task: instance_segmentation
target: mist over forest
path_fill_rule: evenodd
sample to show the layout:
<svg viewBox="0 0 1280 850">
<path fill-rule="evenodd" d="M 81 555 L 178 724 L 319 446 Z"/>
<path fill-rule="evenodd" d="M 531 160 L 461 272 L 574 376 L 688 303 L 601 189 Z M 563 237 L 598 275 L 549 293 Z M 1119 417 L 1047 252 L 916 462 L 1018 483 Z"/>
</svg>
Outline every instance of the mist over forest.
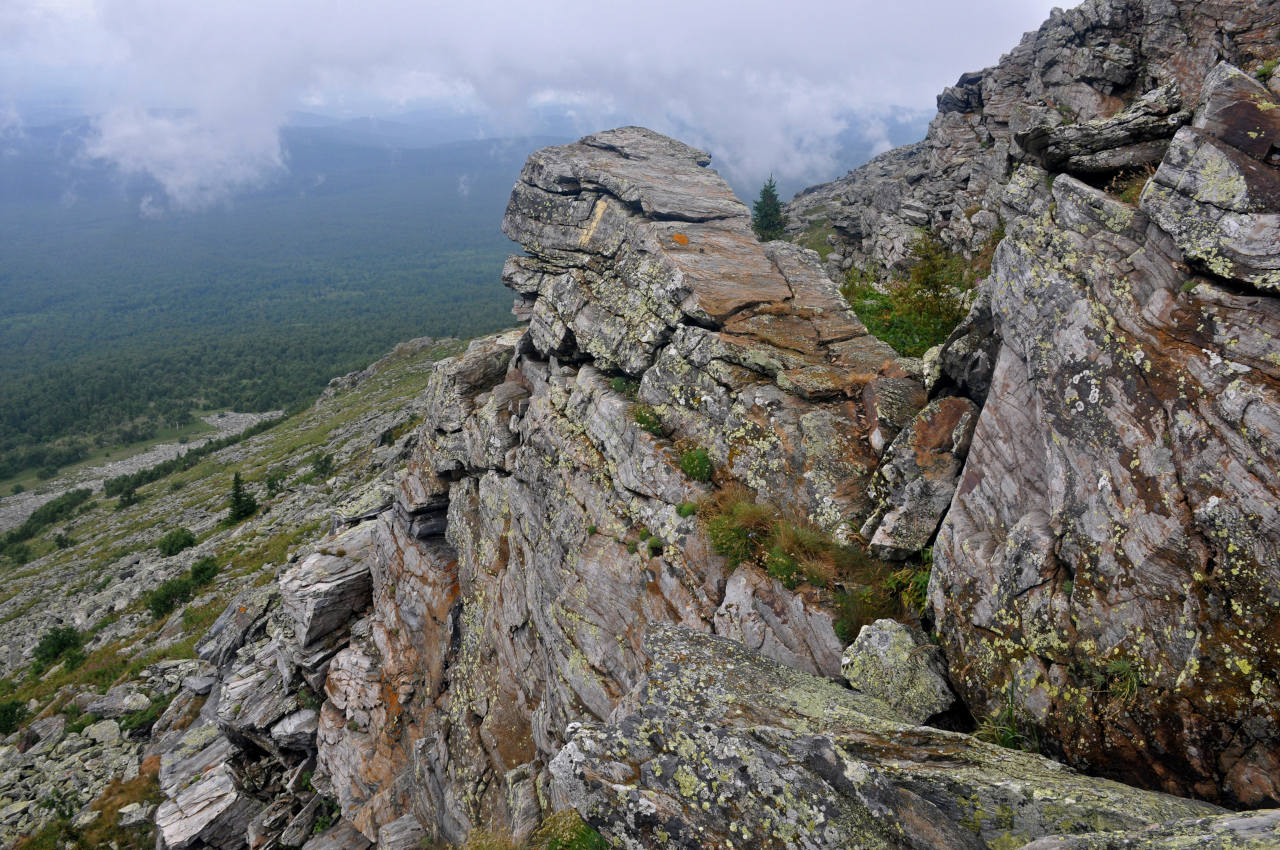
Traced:
<svg viewBox="0 0 1280 850">
<path fill-rule="evenodd" d="M 87 117 L 67 118 L 5 137 L 0 171 L 0 358 L 0 479 L 29 468 L 53 468 L 85 457 L 92 448 L 132 442 L 190 422 L 196 410 L 262 411 L 307 403 L 335 375 L 362 368 L 404 339 L 424 336 L 469 338 L 512 324 L 511 297 L 498 280 L 503 260 L 515 247 L 498 230 L 508 196 L 527 154 L 541 146 L 571 140 L 574 128 L 565 120 L 542 121 L 543 136 L 460 140 L 485 130 L 466 118 L 427 113 L 399 118 L 340 119 L 298 112 L 281 134 L 282 164 L 260 186 L 196 210 L 176 209 L 154 177 L 122 172 L 85 154 L 95 126 Z M 851 168 L 874 154 L 874 141 L 852 129 L 840 139 L 840 167 Z M 895 143 L 923 135 L 924 121 L 908 117 L 885 128 Z M 747 201 L 759 187 L 735 186 Z"/>
</svg>

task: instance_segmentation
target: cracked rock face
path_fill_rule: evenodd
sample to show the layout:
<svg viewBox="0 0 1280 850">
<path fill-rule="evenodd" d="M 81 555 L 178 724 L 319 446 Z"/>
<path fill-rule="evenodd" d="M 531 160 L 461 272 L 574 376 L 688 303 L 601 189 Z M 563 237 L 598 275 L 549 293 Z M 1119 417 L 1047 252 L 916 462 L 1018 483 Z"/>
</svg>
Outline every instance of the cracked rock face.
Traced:
<svg viewBox="0 0 1280 850">
<path fill-rule="evenodd" d="M 647 637 L 652 666 L 629 710 L 620 710 L 609 722 L 574 725 L 572 737 L 552 762 L 553 792 L 567 800 L 615 846 L 626 848 L 914 848 L 936 850 L 1013 847 L 1048 834 L 1136 828 L 1161 821 L 1222 813 L 1216 807 L 1082 776 L 1042 757 L 998 748 L 959 734 L 909 725 L 887 703 L 764 659 L 720 638 L 655 624 Z"/>
<path fill-rule="evenodd" d="M 1012 222 L 985 287 L 1001 346 L 956 495 L 935 543 L 931 600 L 957 687 L 976 715 L 997 712 L 1011 700 L 1023 723 L 1044 733 L 1043 741 L 1073 763 L 1139 784 L 1250 807 L 1280 803 L 1280 521 L 1280 305 L 1240 252 L 1219 266 L 1203 250 L 1203 226 L 1223 245 L 1243 233 L 1196 209 L 1210 202 L 1265 221 L 1280 212 L 1271 186 L 1277 169 L 1225 140 L 1271 96 L 1224 69 L 1210 79 L 1193 128 L 1181 129 L 1137 209 L 1063 174 L 1054 181 L 1050 203 Z M 1222 105 L 1245 90 L 1248 109 Z M 1213 276 L 1195 275 L 1194 267 L 1215 266 Z M 1247 232 L 1262 239 L 1261 224 Z"/>
</svg>

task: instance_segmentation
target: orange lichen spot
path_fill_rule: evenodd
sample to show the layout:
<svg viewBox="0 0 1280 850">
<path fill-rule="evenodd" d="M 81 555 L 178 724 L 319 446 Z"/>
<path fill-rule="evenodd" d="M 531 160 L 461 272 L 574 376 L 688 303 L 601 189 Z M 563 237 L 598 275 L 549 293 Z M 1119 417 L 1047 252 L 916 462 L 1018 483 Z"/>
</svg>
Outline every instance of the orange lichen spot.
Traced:
<svg viewBox="0 0 1280 850">
<path fill-rule="evenodd" d="M 688 245 L 689 241 L 688 237 L 681 233 L 676 233 L 672 234 L 672 240 L 677 244 L 683 246 Z"/>
</svg>

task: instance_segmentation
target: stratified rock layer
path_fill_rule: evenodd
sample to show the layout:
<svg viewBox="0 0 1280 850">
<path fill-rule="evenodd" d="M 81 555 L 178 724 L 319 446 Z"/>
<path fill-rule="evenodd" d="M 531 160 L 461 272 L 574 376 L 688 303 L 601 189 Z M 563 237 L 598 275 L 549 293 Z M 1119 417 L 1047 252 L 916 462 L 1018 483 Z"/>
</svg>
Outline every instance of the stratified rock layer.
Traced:
<svg viewBox="0 0 1280 850">
<path fill-rule="evenodd" d="M 477 826 L 525 837 L 548 811 L 548 765 L 574 721 L 604 721 L 644 674 L 643 627 L 657 621 L 730 635 L 798 669 L 839 677 L 843 644 L 835 637 L 830 596 L 808 587 L 793 591 L 749 564 L 728 575 L 688 505 L 708 494 L 709 485 L 682 472 L 680 453 L 703 447 L 718 475 L 732 475 L 784 509 L 845 538 L 849 519 L 867 513 L 867 482 L 881 452 L 924 402 L 923 388 L 889 347 L 870 336 L 817 265 L 817 255 L 784 243 L 760 245 L 750 230 L 748 212 L 707 164 L 706 154 L 641 128 L 622 128 L 532 155 L 513 194 L 503 228 L 530 252 L 509 261 L 504 274 L 530 327 L 473 341 L 463 354 L 437 363 L 424 393 L 424 421 L 394 505 L 357 512 L 345 521 L 353 525 L 281 575 L 278 594 L 266 589 L 236 601 L 200 646 L 201 656 L 219 667 L 217 728 L 250 762 L 232 791 L 213 773 L 200 780 L 211 803 L 200 808 L 178 793 L 163 807 L 166 841 L 175 846 L 206 830 L 203 812 L 223 824 L 248 792 L 261 808 L 246 812 L 255 835 L 283 834 L 315 819 L 315 798 L 298 777 L 339 805 L 344 822 L 381 847 L 441 839 L 461 843 Z M 654 420 L 641 427 L 634 410 L 639 403 Z"/>
</svg>

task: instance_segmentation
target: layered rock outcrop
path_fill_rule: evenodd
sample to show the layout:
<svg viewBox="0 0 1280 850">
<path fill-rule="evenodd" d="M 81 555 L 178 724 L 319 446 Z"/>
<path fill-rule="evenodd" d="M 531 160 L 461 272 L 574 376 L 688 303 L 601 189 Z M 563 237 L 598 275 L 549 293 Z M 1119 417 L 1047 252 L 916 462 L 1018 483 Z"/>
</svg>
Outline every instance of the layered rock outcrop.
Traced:
<svg viewBox="0 0 1280 850">
<path fill-rule="evenodd" d="M 283 575 L 279 592 L 240 601 L 213 630 L 201 653 L 222 668 L 217 729 L 243 753 L 254 753 L 255 825 L 303 818 L 310 803 L 295 779 L 309 764 L 311 786 L 337 801 L 344 818 L 371 841 L 410 817 L 425 837 L 461 841 L 478 825 L 525 836 L 546 812 L 550 763 L 574 721 L 603 721 L 644 676 L 644 625 L 655 620 L 728 635 L 801 670 L 838 677 L 843 649 L 823 594 L 811 588 L 793 591 L 752 566 L 729 575 L 687 506 L 708 494 L 709 485 L 682 472 L 680 454 L 699 447 L 720 475 L 735 477 L 836 536 L 849 535 L 848 518 L 868 511 L 867 485 L 881 452 L 924 400 L 922 387 L 889 347 L 868 335 L 809 252 L 783 243 L 761 246 L 750 231 L 748 213 L 698 151 L 640 128 L 623 128 L 532 155 L 515 189 L 504 226 L 530 253 L 510 260 L 504 274 L 530 327 L 474 342 L 464 354 L 438 363 L 425 393 L 428 411 L 394 507 L 358 523 Z"/>
<path fill-rule="evenodd" d="M 479 340 L 434 368 L 409 469 L 391 506 L 350 515 L 347 528 L 268 587 L 242 596 L 214 626 L 199 652 L 220 671 L 203 718 L 168 754 L 160 780 L 171 798 L 156 815 L 165 847 L 238 846 L 240 834 L 271 842 L 313 831 L 333 799 L 347 834 L 386 847 L 463 840 L 478 826 L 526 837 L 548 812 L 570 805 L 621 846 L 766 846 L 1003 847 L 1060 833 L 1131 831 L 1221 810 L 1081 776 L 1043 759 L 915 725 L 950 705 L 935 647 L 882 625 L 845 654 L 824 592 L 785 586 L 750 564 L 729 572 L 688 508 L 711 488 L 682 470 L 680 453 L 703 448 L 721 480 L 736 479 L 837 538 L 863 527 L 887 556 L 910 555 L 936 538 L 931 600 L 955 685 L 980 717 L 999 709 L 1074 763 L 1143 784 L 1230 802 L 1267 803 L 1275 645 L 1241 624 L 1270 628 L 1267 496 L 1271 473 L 1269 305 L 1188 271 L 1175 239 L 1145 214 L 1065 175 L 1050 188 L 1031 172 L 1001 199 L 1011 229 L 972 313 L 930 368 L 896 357 L 852 316 L 810 251 L 753 241 L 745 213 L 697 151 L 639 128 L 623 128 L 531 156 L 503 224 L 529 250 L 504 270 L 529 328 Z M 1193 334 L 1177 298 L 1202 305 Z M 1212 821 L 1229 835 L 1270 827 Z"/>
<path fill-rule="evenodd" d="M 827 220 L 836 231 L 836 250 L 827 263 L 834 276 L 853 266 L 871 272 L 902 267 L 922 229 L 937 233 L 947 246 L 973 251 L 999 228 L 1003 190 L 1022 163 L 1104 183 L 1121 169 L 1160 162 L 1174 133 L 1186 122 L 1208 72 L 1223 60 L 1250 71 L 1274 57 L 1280 31 L 1280 10 L 1265 0 L 1088 0 L 1075 8 L 1057 11 L 993 67 L 966 74 L 938 97 L 938 111 L 923 142 L 890 151 L 836 181 L 806 190 L 786 206 L 792 229 Z"/>
</svg>

